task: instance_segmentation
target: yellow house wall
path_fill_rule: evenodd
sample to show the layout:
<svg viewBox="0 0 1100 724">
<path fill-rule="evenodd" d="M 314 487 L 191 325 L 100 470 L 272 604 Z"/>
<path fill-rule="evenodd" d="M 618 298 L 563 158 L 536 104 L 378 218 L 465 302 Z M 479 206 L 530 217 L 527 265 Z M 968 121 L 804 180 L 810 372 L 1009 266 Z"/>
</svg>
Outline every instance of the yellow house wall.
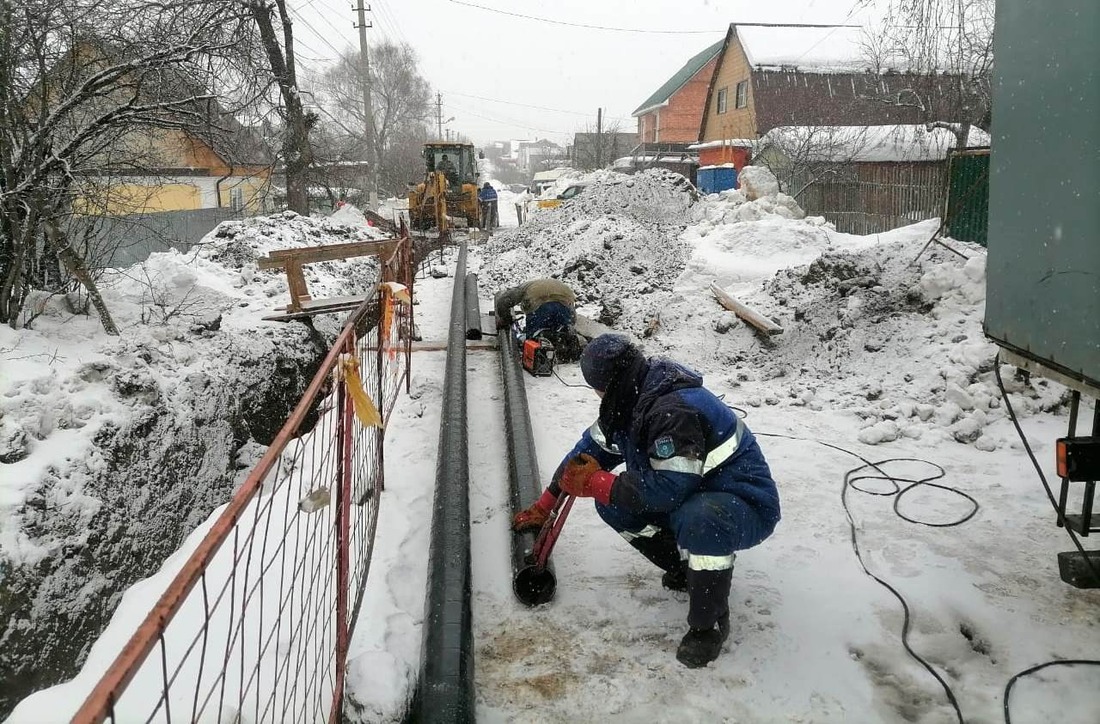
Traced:
<svg viewBox="0 0 1100 724">
<path fill-rule="evenodd" d="M 201 191 L 196 185 L 184 183 L 167 183 L 152 185 L 118 183 L 102 189 L 97 189 L 87 196 L 80 197 L 73 205 L 77 213 L 96 215 L 120 215 L 167 211 L 190 210 L 202 208 L 201 199 Z"/>
<path fill-rule="evenodd" d="M 270 186 L 268 177 L 253 176 L 251 177 L 226 179 L 220 186 L 220 205 L 227 208 L 232 206 L 232 188 L 240 188 L 242 192 L 245 211 L 250 214 L 261 213 L 270 209 Z"/>
<path fill-rule="evenodd" d="M 702 137 L 702 142 L 718 140 L 757 137 L 753 93 L 751 81 L 751 69 L 738 39 L 735 35 L 731 38 L 715 78 L 705 119 Z M 749 81 L 746 108 L 735 109 L 736 97 L 736 85 L 742 81 Z M 718 114 L 718 94 L 723 88 L 727 89 L 727 112 Z"/>
</svg>

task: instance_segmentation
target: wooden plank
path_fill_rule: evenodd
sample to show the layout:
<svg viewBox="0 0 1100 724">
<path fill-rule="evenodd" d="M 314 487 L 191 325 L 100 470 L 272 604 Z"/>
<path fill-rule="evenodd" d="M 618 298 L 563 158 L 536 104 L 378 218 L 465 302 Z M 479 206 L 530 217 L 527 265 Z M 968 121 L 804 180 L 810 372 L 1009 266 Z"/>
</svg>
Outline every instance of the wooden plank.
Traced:
<svg viewBox="0 0 1100 724">
<path fill-rule="evenodd" d="M 746 305 L 737 300 L 715 283 L 711 283 L 710 288 L 712 292 L 721 304 L 727 309 L 734 312 L 738 317 L 754 327 L 762 333 L 770 336 L 783 333 L 783 328 Z"/>
<path fill-rule="evenodd" d="M 303 311 L 312 310 L 326 310 L 330 307 L 340 306 L 345 308 L 349 305 L 356 307 L 360 305 L 364 300 L 373 295 L 373 294 L 344 296 L 319 299 L 312 299 L 303 303 L 301 307 Z"/>
<path fill-rule="evenodd" d="M 288 308 L 292 311 L 300 311 L 302 303 L 311 300 L 302 270 L 302 265 L 300 261 L 296 259 L 291 259 L 286 261 L 285 269 L 288 282 L 288 289 L 291 299 L 290 304 Z"/>
<path fill-rule="evenodd" d="M 380 255 L 387 261 L 396 250 L 401 240 L 396 238 L 390 240 L 344 243 L 313 247 L 278 250 L 270 252 L 268 256 L 257 261 L 258 269 L 270 269 L 283 267 L 291 259 L 303 264 L 365 256 Z"/>
<path fill-rule="evenodd" d="M 338 306 L 334 306 L 330 308 L 312 309 L 305 309 L 297 311 L 288 311 L 278 314 L 270 315 L 262 317 L 263 320 L 270 321 L 286 321 L 311 317 L 320 314 L 334 313 L 356 309 L 358 304 L 350 303 Z"/>
</svg>

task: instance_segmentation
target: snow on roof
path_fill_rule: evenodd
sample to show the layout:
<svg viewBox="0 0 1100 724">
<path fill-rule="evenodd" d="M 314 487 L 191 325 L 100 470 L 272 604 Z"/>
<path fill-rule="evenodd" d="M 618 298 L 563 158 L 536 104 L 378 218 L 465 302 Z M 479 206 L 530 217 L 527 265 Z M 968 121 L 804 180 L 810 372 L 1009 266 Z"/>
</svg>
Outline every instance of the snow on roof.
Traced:
<svg viewBox="0 0 1100 724">
<path fill-rule="evenodd" d="M 538 172 L 534 174 L 532 179 L 534 182 L 547 181 L 553 181 L 565 175 L 573 172 L 573 169 L 568 167 L 559 167 L 551 170 Z"/>
<path fill-rule="evenodd" d="M 808 161 L 849 162 L 912 162 L 945 160 L 948 151 L 956 146 L 955 134 L 945 127 L 927 130 L 924 124 L 909 125 L 855 126 L 787 126 L 774 128 L 757 142 L 758 151 L 773 145 L 788 155 L 796 155 Z M 989 146 L 990 135 L 982 129 L 971 127 L 967 146 Z"/>
<path fill-rule="evenodd" d="M 865 46 L 865 29 L 856 26 L 810 27 L 791 27 L 734 26 L 749 63 L 753 68 L 764 69 L 796 68 L 813 72 L 855 72 L 867 69 L 872 65 Z"/>
<path fill-rule="evenodd" d="M 703 150 L 724 147 L 752 147 L 759 141 L 756 139 L 726 139 L 693 144 L 688 146 L 688 150 Z"/>
</svg>

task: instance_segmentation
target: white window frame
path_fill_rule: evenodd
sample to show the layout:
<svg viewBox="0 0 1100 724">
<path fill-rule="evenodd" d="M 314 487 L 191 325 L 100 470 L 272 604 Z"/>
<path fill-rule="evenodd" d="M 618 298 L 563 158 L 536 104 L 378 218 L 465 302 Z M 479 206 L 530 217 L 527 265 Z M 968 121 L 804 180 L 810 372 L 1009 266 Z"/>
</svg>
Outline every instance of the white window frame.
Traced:
<svg viewBox="0 0 1100 724">
<path fill-rule="evenodd" d="M 717 109 L 717 114 L 721 115 L 726 113 L 728 109 L 728 87 L 724 87 L 718 90 L 716 103 Z"/>
<path fill-rule="evenodd" d="M 748 84 L 748 80 L 744 80 L 737 84 L 735 92 L 735 108 L 743 108 L 747 107 Z"/>
</svg>

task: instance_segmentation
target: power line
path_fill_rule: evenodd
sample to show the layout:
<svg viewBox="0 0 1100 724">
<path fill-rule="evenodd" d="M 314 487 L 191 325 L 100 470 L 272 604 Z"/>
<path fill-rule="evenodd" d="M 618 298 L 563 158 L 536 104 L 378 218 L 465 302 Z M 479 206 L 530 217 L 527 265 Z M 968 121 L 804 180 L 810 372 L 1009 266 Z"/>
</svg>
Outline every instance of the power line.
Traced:
<svg viewBox="0 0 1100 724">
<path fill-rule="evenodd" d="M 590 118 L 592 114 L 583 112 L 553 108 L 516 102 L 484 97 L 452 91 L 446 91 L 450 95 L 455 95 L 473 99 L 541 110 L 556 112 Z M 629 120 L 629 117 L 620 116 L 612 117 L 617 120 Z"/>
<path fill-rule="evenodd" d="M 632 33 L 673 35 L 678 34 L 704 34 L 725 33 L 727 29 L 715 30 L 662 30 L 626 28 L 567 22 L 558 20 L 521 14 L 475 4 L 458 0 L 447 0 L 453 4 L 474 8 L 503 15 L 550 24 L 596 30 Z"/>
<path fill-rule="evenodd" d="M 331 43 L 324 34 L 320 32 L 307 21 L 295 8 L 288 6 L 289 11 L 293 14 L 319 39 L 336 53 L 338 58 L 343 52 Z"/>
<path fill-rule="evenodd" d="M 558 129 L 549 129 L 536 127 L 517 121 L 490 117 L 482 115 L 453 103 L 450 103 L 452 108 L 470 115 L 487 121 L 504 125 L 508 125 L 529 130 L 562 135 L 570 135 L 570 131 Z"/>
</svg>

